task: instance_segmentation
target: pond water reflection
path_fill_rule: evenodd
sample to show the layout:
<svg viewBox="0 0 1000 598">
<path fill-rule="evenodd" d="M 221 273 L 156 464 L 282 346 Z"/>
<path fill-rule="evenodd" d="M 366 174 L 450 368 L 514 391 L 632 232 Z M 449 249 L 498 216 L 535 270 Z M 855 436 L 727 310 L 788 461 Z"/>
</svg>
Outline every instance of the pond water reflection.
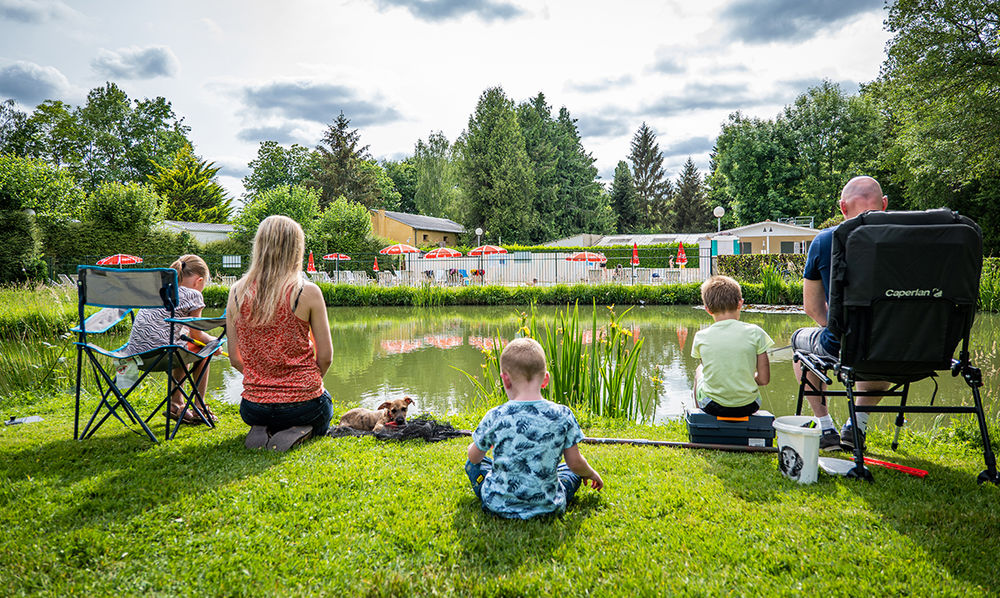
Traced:
<svg viewBox="0 0 1000 598">
<path fill-rule="evenodd" d="M 334 352 L 334 361 L 324 381 L 337 405 L 360 405 L 373 408 L 384 401 L 409 396 L 416 401 L 416 413 L 448 414 L 460 411 L 472 402 L 473 388 L 461 370 L 477 374 L 483 361 L 482 349 L 491 347 L 496 335 L 509 340 L 519 327 L 519 307 L 360 308 L 329 308 Z M 649 418 L 656 423 L 679 416 L 691 401 L 693 374 L 698 362 L 689 355 L 694 332 L 712 323 L 705 311 L 687 306 L 633 307 L 621 323 L 645 340 L 640 363 L 646 396 L 655 396 Z M 742 320 L 758 324 L 772 336 L 778 349 L 771 354 L 772 383 L 762 389 L 765 408 L 776 414 L 794 413 L 797 388 L 791 369 L 791 349 L 785 349 L 794 330 L 812 322 L 802 314 L 743 313 Z M 973 334 L 973 362 L 984 370 L 984 399 L 993 418 L 1000 411 L 996 391 L 1000 361 L 997 348 L 1000 316 L 980 313 Z M 241 390 L 241 378 L 223 359 L 214 363 L 210 388 L 214 399 L 237 403 Z M 936 400 L 949 404 L 970 404 L 971 395 L 963 381 L 942 375 L 938 380 L 940 388 Z M 933 389 L 933 381 L 915 383 L 911 402 L 926 403 Z M 933 416 L 912 415 L 912 425 L 924 429 L 934 424 Z M 843 401 L 834 401 L 833 412 L 839 422 L 847 416 Z M 551 319 L 557 310 L 545 307 L 538 309 L 539 317 Z M 581 308 L 581 320 L 590 321 L 590 307 Z M 603 306 L 599 306 L 598 323 L 606 320 Z M 663 382 L 654 386 L 653 377 Z"/>
</svg>

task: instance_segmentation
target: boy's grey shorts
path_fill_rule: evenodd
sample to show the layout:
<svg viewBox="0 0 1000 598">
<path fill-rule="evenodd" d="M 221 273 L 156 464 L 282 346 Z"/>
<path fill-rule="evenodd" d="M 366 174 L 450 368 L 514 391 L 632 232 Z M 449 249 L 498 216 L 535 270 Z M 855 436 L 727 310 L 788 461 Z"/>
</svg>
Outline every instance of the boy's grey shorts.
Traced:
<svg viewBox="0 0 1000 598">
<path fill-rule="evenodd" d="M 830 354 L 822 345 L 819 340 L 824 327 L 812 327 L 810 328 L 801 328 L 795 331 L 791 338 L 792 349 L 814 354 L 819 356 L 837 359 L 838 356 Z"/>
</svg>

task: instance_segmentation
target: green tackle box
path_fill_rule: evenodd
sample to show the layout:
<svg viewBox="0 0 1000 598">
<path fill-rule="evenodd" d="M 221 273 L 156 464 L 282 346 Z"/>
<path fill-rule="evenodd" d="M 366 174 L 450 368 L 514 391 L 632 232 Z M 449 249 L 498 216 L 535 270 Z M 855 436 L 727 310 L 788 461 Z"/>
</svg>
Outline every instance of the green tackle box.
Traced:
<svg viewBox="0 0 1000 598">
<path fill-rule="evenodd" d="M 686 420 L 690 442 L 697 443 L 768 447 L 772 447 L 776 432 L 773 427 L 774 417 L 771 413 L 761 410 L 749 416 L 734 418 L 720 418 L 706 413 L 699 409 L 690 409 L 686 415 Z"/>
</svg>

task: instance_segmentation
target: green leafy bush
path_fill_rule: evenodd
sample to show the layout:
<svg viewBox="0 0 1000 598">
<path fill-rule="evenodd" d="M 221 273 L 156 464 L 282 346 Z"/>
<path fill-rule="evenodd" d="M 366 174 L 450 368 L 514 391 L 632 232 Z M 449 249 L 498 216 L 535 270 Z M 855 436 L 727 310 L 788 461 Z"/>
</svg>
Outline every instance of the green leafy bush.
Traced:
<svg viewBox="0 0 1000 598">
<path fill-rule="evenodd" d="M 82 220 L 91 226 L 113 230 L 126 235 L 143 235 L 149 232 L 154 224 L 162 220 L 162 199 L 151 187 L 134 183 L 109 182 L 101 184 L 96 190 L 87 197 L 82 214 Z"/>
<path fill-rule="evenodd" d="M 77 188 L 71 176 L 63 170 L 39 160 L 21 158 L 6 154 L 0 154 L 0 210 L 21 210 L 29 208 L 35 210 L 40 219 L 63 220 L 76 217 L 79 208 L 83 203 L 83 192 Z"/>
<path fill-rule="evenodd" d="M 40 236 L 34 217 L 21 210 L 0 210 L 0 283 L 6 283 L 40 279 L 44 280 L 46 274 L 45 265 L 40 258 Z"/>
<path fill-rule="evenodd" d="M 253 196 L 233 221 L 234 231 L 231 236 L 236 240 L 247 243 L 252 242 L 261 221 L 272 215 L 285 215 L 299 223 L 308 237 L 312 231 L 315 220 L 319 212 L 319 190 L 298 185 L 270 188 Z"/>
<path fill-rule="evenodd" d="M 748 254 L 744 255 L 729 255 L 717 256 L 718 274 L 729 276 L 741 282 L 763 283 L 762 273 L 765 266 L 770 264 L 785 281 L 801 281 L 806 259 L 806 254 Z"/>
</svg>

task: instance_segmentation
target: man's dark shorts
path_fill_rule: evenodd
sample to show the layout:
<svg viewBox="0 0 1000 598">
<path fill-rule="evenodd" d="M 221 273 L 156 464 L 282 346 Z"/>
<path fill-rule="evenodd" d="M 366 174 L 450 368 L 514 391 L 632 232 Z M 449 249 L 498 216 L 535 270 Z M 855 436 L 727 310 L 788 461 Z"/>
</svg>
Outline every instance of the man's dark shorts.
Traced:
<svg viewBox="0 0 1000 598">
<path fill-rule="evenodd" d="M 795 331 L 791 338 L 791 345 L 794 350 L 801 351 L 829 358 L 837 359 L 839 356 L 830 354 L 823 346 L 819 340 L 825 328 L 821 327 L 812 327 L 810 328 L 801 328 Z"/>
</svg>

